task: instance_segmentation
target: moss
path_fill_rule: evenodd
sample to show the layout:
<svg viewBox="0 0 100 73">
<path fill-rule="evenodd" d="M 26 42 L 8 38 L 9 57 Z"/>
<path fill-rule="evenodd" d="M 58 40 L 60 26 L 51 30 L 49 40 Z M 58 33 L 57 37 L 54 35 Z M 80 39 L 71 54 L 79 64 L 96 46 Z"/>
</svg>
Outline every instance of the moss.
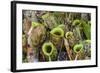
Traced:
<svg viewBox="0 0 100 73">
<path fill-rule="evenodd" d="M 22 35 L 22 45 L 24 48 L 27 44 L 27 40 L 26 35 Z"/>
<path fill-rule="evenodd" d="M 36 27 L 37 26 L 42 24 L 36 22 L 32 22 L 32 27 Z"/>
<path fill-rule="evenodd" d="M 55 20 L 54 15 L 51 13 L 47 13 L 43 15 L 42 18 L 44 22 L 44 26 L 45 24 L 46 28 L 49 28 L 50 30 L 56 27 L 57 25 L 57 24 Z"/>
<path fill-rule="evenodd" d="M 91 57 L 91 40 L 86 40 L 82 43 L 84 44 L 85 56 L 87 57 Z"/>
</svg>

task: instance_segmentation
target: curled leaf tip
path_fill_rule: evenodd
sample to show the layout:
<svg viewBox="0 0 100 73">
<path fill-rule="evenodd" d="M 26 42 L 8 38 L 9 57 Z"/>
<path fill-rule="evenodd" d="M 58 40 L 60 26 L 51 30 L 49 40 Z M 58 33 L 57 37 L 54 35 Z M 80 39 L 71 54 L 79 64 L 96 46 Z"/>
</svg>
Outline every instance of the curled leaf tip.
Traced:
<svg viewBox="0 0 100 73">
<path fill-rule="evenodd" d="M 73 26 L 80 25 L 80 20 L 77 19 L 73 21 Z"/>
<path fill-rule="evenodd" d="M 65 36 L 67 39 L 71 38 L 73 36 L 73 32 L 70 31 L 66 33 Z"/>
</svg>

